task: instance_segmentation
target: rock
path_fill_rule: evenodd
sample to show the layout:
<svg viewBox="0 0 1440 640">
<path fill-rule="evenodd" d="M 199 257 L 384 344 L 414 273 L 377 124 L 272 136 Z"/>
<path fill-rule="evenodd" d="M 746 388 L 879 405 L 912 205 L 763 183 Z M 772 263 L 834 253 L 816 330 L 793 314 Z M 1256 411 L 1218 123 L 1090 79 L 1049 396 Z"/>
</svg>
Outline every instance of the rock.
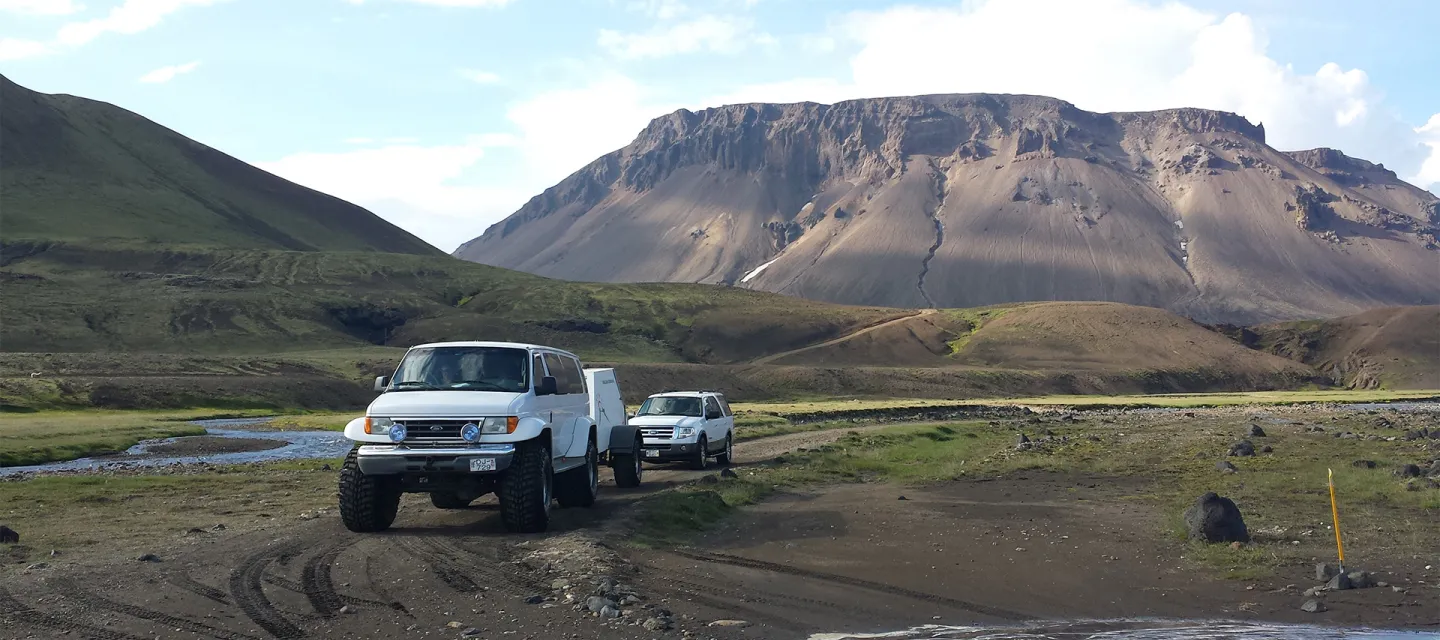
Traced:
<svg viewBox="0 0 1440 640">
<path fill-rule="evenodd" d="M 1303 595 L 1307 597 L 1316 597 L 1327 590 L 1323 585 L 1319 586 L 1312 587 L 1304 591 Z"/>
<path fill-rule="evenodd" d="M 1249 436 L 1254 437 L 1266 437 L 1266 433 L 1260 425 L 1255 424 L 1250 425 Z"/>
<path fill-rule="evenodd" d="M 599 617 L 606 619 L 613 619 L 621 617 L 621 612 L 616 606 L 604 606 L 599 612 Z"/>
<path fill-rule="evenodd" d="M 1223 473 L 1234 473 L 1238 471 L 1237 467 L 1228 461 L 1222 460 L 1216 463 L 1216 468 Z"/>
<path fill-rule="evenodd" d="M 1248 440 L 1243 440 L 1232 445 L 1228 453 L 1229 456 L 1247 457 L 1255 455 L 1255 446 Z"/>
<path fill-rule="evenodd" d="M 741 620 L 728 620 L 717 620 L 712 622 L 707 626 L 714 627 L 739 628 L 744 628 L 750 626 L 749 622 Z"/>
<path fill-rule="evenodd" d="M 670 629 L 672 625 L 670 621 L 659 618 L 648 618 L 642 625 L 646 630 L 654 632 L 664 631 Z"/>
<path fill-rule="evenodd" d="M 462 637 L 474 637 L 478 636 L 482 633 L 479 629 L 471 627 L 472 628 L 467 628 L 462 631 Z"/>
<path fill-rule="evenodd" d="M 1266 445 L 1261 448 L 1261 453 L 1273 453 L 1274 449 L 1271 445 Z"/>
<path fill-rule="evenodd" d="M 551 586 L 552 590 L 563 590 L 568 588 L 571 586 L 570 581 L 562 578 L 552 581 Z"/>
<path fill-rule="evenodd" d="M 615 608 L 619 606 L 610 599 L 598 596 L 591 596 L 586 602 L 586 609 L 591 612 L 598 613 L 607 608 Z"/>
<path fill-rule="evenodd" d="M 1356 468 L 1373 469 L 1377 468 L 1378 464 L 1376 462 L 1369 460 L 1356 460 L 1352 462 L 1352 466 Z"/>
<path fill-rule="evenodd" d="M 1028 443 L 1031 441 L 1024 433 L 1020 433 L 1017 438 L 1016 443 L 1018 445 Z"/>
<path fill-rule="evenodd" d="M 1324 604 L 1318 600 L 1312 599 L 1307 601 L 1301 606 L 1301 610 L 1310 613 L 1317 613 L 1326 611 Z"/>
<path fill-rule="evenodd" d="M 1339 439 L 1349 439 L 1351 440 L 1360 438 L 1356 433 L 1346 432 L 1339 435 Z"/>
<path fill-rule="evenodd" d="M 1326 585 L 1327 589 L 1333 591 L 1348 590 L 1352 588 L 1352 586 L 1348 574 L 1339 573 L 1335 575 Z"/>
<path fill-rule="evenodd" d="M 348 605 L 344 605 L 339 609 L 339 613 L 344 614 L 352 614 L 356 613 L 355 609 Z"/>
<path fill-rule="evenodd" d="M 1408 592 L 1408 590 L 1399 586 L 1391 586 L 1392 591 L 1396 593 L 1401 593 L 1403 594 Z"/>
<path fill-rule="evenodd" d="M 629 594 L 622 599 L 621 604 L 625 606 L 632 606 L 640 604 L 641 602 L 640 598 L 633 594 Z"/>
<path fill-rule="evenodd" d="M 1347 574 L 1347 576 L 1352 588 L 1357 589 L 1363 589 L 1375 587 L 1376 585 L 1373 575 L 1365 571 L 1352 571 Z"/>
<path fill-rule="evenodd" d="M 1203 495 L 1183 514 L 1190 540 L 1203 540 L 1210 543 L 1227 542 L 1249 542 L 1250 538 L 1247 527 L 1239 510 L 1232 500 L 1211 492 Z"/>
<path fill-rule="evenodd" d="M 1327 563 L 1317 563 L 1315 566 L 1315 580 L 1320 581 L 1327 581 L 1337 573 L 1337 569 Z"/>
<path fill-rule="evenodd" d="M 698 481 L 698 483 L 704 485 L 711 485 L 718 484 L 720 481 L 719 476 L 712 474 L 701 477 Z"/>
<path fill-rule="evenodd" d="M 138 557 L 136 561 L 143 562 L 159 562 L 162 560 L 154 554 L 147 553 Z"/>
<path fill-rule="evenodd" d="M 456 621 L 452 621 L 446 624 L 447 628 L 458 629 L 464 626 L 462 623 Z"/>
<path fill-rule="evenodd" d="M 720 477 L 726 479 L 735 479 L 739 477 L 737 473 L 732 470 L 727 468 L 728 469 L 723 469 L 720 473 Z"/>
<path fill-rule="evenodd" d="M 213 531 L 224 531 L 227 526 L 222 523 L 214 525 L 211 529 Z"/>
<path fill-rule="evenodd" d="M 1414 464 L 1406 464 L 1395 472 L 1398 478 L 1417 478 L 1421 476 L 1421 471 L 1418 465 Z"/>
<path fill-rule="evenodd" d="M 906 501 L 909 499 L 905 496 L 903 495 L 899 495 L 897 499 L 899 501 Z"/>
<path fill-rule="evenodd" d="M 332 466 L 328 463 L 324 463 L 321 468 L 321 471 L 332 471 Z"/>
<path fill-rule="evenodd" d="M 534 595 L 529 597 L 524 601 L 528 604 L 533 605 L 541 604 L 545 602 L 545 597 L 541 595 Z"/>
<path fill-rule="evenodd" d="M 15 531 L 7 526 L 0 525 L 0 544 L 19 544 L 19 534 Z"/>
</svg>

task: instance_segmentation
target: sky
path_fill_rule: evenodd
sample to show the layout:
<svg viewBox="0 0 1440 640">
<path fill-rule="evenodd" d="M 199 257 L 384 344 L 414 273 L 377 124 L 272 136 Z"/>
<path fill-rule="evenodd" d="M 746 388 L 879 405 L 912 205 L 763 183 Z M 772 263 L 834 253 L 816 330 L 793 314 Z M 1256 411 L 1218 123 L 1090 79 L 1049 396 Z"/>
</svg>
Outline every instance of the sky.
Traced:
<svg viewBox="0 0 1440 640">
<path fill-rule="evenodd" d="M 1270 145 L 1286 150 L 1326 146 L 1384 164 L 1412 183 L 1440 193 L 1440 3 L 1428 0 L 968 0 L 536 0 L 0 0 L 0 73 L 36 91 L 77 95 L 116 104 L 273 173 L 361 205 L 449 252 L 585 164 L 630 142 L 650 120 L 680 108 L 698 109 L 740 102 L 823 102 L 895 95 L 984 92 L 1046 94 L 1098 112 L 1198 107 L 1232 111 L 1265 125 Z"/>
</svg>

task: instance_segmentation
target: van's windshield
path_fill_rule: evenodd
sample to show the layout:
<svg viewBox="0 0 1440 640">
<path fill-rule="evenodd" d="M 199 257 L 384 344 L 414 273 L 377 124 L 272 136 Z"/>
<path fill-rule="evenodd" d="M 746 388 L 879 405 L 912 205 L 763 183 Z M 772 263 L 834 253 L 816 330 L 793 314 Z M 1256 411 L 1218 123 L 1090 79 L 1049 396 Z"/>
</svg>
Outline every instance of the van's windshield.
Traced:
<svg viewBox="0 0 1440 640">
<path fill-rule="evenodd" d="M 529 389 L 529 358 L 527 352 L 521 349 L 494 347 L 424 347 L 410 350 L 399 365 L 390 387 L 393 391 L 428 390 L 459 390 L 521 393 Z"/>
<path fill-rule="evenodd" d="M 675 416 L 698 417 L 702 416 L 700 397 L 651 397 L 644 401 L 637 413 L 640 416 Z"/>
</svg>

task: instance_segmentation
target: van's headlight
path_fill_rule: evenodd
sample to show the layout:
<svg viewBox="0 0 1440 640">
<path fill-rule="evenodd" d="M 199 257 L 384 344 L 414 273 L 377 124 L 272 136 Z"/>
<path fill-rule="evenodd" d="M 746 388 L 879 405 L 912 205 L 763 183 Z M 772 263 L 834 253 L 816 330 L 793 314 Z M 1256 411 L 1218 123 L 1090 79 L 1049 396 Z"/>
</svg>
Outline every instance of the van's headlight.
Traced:
<svg viewBox="0 0 1440 640">
<path fill-rule="evenodd" d="M 394 424 L 392 420 L 387 418 L 370 417 L 366 416 L 364 426 L 364 431 L 366 434 L 381 435 L 387 435 Z"/>
<path fill-rule="evenodd" d="M 481 434 L 506 434 L 513 433 L 516 429 L 518 425 L 518 417 L 514 416 L 507 417 L 494 417 L 484 418 L 481 422 Z"/>
<path fill-rule="evenodd" d="M 695 429 L 688 427 L 683 427 L 675 429 L 675 436 L 678 438 L 686 438 L 691 437 L 695 435 Z"/>
</svg>

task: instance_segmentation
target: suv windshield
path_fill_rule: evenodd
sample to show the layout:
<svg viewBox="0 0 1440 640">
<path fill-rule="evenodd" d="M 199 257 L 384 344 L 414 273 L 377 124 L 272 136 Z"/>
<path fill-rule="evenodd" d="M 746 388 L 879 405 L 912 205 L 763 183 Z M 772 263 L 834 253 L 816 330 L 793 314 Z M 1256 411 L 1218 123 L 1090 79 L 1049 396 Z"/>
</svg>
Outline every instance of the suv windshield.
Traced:
<svg viewBox="0 0 1440 640">
<path fill-rule="evenodd" d="M 637 413 L 640 416 L 677 416 L 698 417 L 702 416 L 700 397 L 651 397 L 644 401 Z"/>
<path fill-rule="evenodd" d="M 390 388 L 396 391 L 419 390 L 458 390 L 508 392 L 517 393 L 524 392 L 529 389 L 528 352 L 520 349 L 493 347 L 428 347 L 410 350 L 399 365 Z"/>
</svg>

